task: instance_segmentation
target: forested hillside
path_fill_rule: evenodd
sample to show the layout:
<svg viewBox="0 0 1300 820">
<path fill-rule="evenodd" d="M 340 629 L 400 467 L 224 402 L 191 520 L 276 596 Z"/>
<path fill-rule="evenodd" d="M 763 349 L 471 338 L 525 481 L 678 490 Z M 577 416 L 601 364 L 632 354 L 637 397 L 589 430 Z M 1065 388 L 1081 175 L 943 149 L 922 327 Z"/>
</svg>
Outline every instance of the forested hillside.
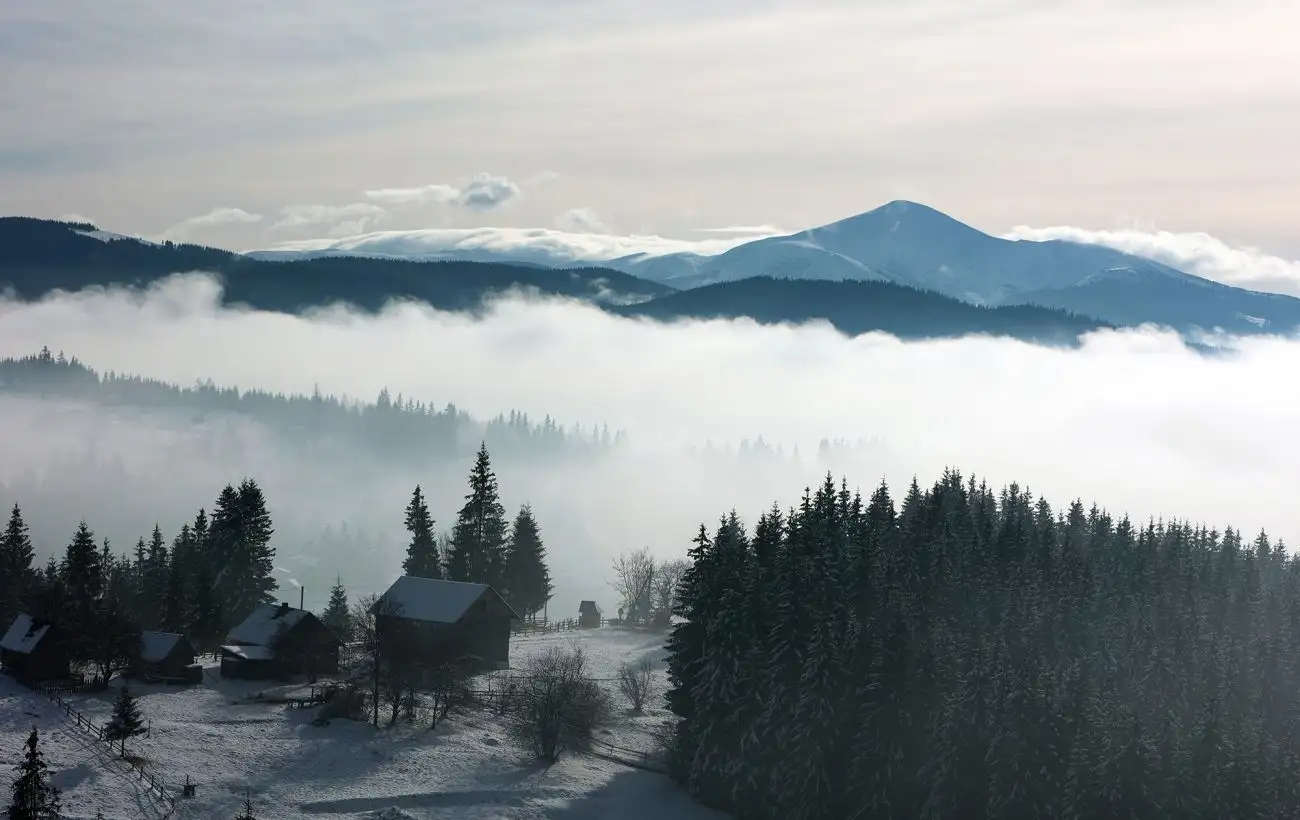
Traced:
<svg viewBox="0 0 1300 820">
<path fill-rule="evenodd" d="M 711 534 L 701 525 L 680 594 L 679 623 L 670 641 L 671 708 L 680 718 L 674 757 L 675 776 L 699 799 L 743 818 L 1098 818 L 1279 819 L 1300 815 L 1300 601 L 1300 562 L 1262 531 L 1254 538 L 1180 521 L 1138 523 L 1074 501 L 1059 509 L 1014 483 L 1000 492 L 950 471 L 926 491 L 913 482 L 898 505 L 883 483 L 866 499 L 828 480 L 787 512 L 775 506 L 749 531 L 732 513 Z"/>
</svg>

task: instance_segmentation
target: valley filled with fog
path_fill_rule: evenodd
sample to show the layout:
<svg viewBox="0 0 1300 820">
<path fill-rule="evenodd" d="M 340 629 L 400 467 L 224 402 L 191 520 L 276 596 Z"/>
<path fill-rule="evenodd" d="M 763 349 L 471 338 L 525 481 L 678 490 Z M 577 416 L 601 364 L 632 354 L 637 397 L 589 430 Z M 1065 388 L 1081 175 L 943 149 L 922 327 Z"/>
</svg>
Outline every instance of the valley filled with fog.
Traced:
<svg viewBox="0 0 1300 820">
<path fill-rule="evenodd" d="M 830 472 L 867 494 L 884 478 L 898 495 L 915 475 L 924 487 L 949 466 L 998 486 L 1016 480 L 1059 506 L 1077 497 L 1135 519 L 1192 517 L 1193 522 L 1300 540 L 1300 519 L 1286 489 L 1300 451 L 1289 414 L 1300 388 L 1277 374 L 1300 372 L 1300 343 L 1276 337 L 1218 340 L 1230 349 L 1214 356 L 1190 351 L 1177 335 L 1153 330 L 1104 331 L 1088 336 L 1076 351 L 988 337 L 904 343 L 879 333 L 849 339 L 822 325 L 762 327 L 748 320 L 656 323 L 618 318 L 583 303 L 516 296 L 497 300 L 477 317 L 400 303 L 372 316 L 339 307 L 302 316 L 219 308 L 219 285 L 202 275 L 172 277 L 146 292 L 101 289 L 0 306 L 0 357 L 23 357 L 47 346 L 93 369 L 186 387 L 211 382 L 204 399 L 56 386 L 4 385 L 0 393 L 0 504 L 23 507 L 40 560 L 62 552 L 80 518 L 124 553 L 157 522 L 169 538 L 227 484 L 251 476 L 264 488 L 274 522 L 278 595 L 296 605 L 302 583 L 308 608 L 321 606 L 337 575 L 357 594 L 381 591 L 398 572 L 406 545 L 401 513 L 415 484 L 422 485 L 439 531 L 448 530 L 466 494 L 466 477 L 480 441 L 487 441 L 508 513 L 530 503 L 542 528 L 556 589 L 551 615 L 568 616 L 585 597 L 616 605 L 610 564 L 619 553 L 644 546 L 663 559 L 683 556 L 700 522 L 711 526 L 731 508 L 751 522 L 774 502 L 787 505 Z M 343 398 L 366 421 L 330 428 L 309 399 Z M 233 402 L 216 387 L 300 395 L 300 401 Z M 408 399 L 427 407 L 439 420 L 399 411 Z"/>
</svg>

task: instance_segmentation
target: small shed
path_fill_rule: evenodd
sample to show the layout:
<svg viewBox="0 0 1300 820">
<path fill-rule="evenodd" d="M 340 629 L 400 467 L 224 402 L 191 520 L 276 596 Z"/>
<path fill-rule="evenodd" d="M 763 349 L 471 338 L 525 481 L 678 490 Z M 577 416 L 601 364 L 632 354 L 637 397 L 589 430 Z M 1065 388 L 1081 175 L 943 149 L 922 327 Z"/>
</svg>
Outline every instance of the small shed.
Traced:
<svg viewBox="0 0 1300 820">
<path fill-rule="evenodd" d="M 600 628 L 603 616 L 602 611 L 596 602 L 591 600 L 584 600 L 580 602 L 579 613 L 579 628 Z"/>
<path fill-rule="evenodd" d="M 288 603 L 260 605 L 227 634 L 226 645 L 220 646 L 222 677 L 262 680 L 285 679 L 297 674 L 305 674 L 314 679 L 316 675 L 337 673 L 339 666 L 339 641 L 328 628 L 311 612 L 290 607 Z"/>
<path fill-rule="evenodd" d="M 520 617 L 498 592 L 486 584 L 451 581 L 404 575 L 397 579 L 376 603 L 373 610 L 381 630 L 397 621 L 412 627 L 417 648 L 429 664 L 463 663 L 469 672 L 508 668 L 511 627 Z"/>
<path fill-rule="evenodd" d="M 17 679 L 26 682 L 36 682 L 66 678 L 70 676 L 70 661 L 63 633 L 58 624 L 33 618 L 25 613 L 19 613 L 0 640 L 0 663 L 7 672 Z"/>
<path fill-rule="evenodd" d="M 169 682 L 182 682 L 197 683 L 201 679 L 202 669 L 195 661 L 197 653 L 191 642 L 182 634 L 151 631 L 141 632 L 140 649 L 131 669 L 131 676 L 139 680 L 159 680 Z"/>
</svg>

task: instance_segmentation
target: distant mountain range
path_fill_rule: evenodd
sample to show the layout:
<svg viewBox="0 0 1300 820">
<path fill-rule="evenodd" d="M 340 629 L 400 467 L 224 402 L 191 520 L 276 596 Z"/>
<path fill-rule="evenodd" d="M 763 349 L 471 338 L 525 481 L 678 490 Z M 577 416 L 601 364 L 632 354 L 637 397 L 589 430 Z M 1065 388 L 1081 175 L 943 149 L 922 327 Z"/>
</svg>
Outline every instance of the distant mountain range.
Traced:
<svg viewBox="0 0 1300 820">
<path fill-rule="evenodd" d="M 417 300 L 443 310 L 474 310 L 489 296 L 513 288 L 588 301 L 616 315 L 663 321 L 685 318 L 749 318 L 764 324 L 824 320 L 848 335 L 880 330 L 911 339 L 987 334 L 1051 344 L 1075 344 L 1080 334 L 1108 324 L 1060 310 L 1039 307 L 979 306 L 933 292 L 885 281 L 808 281 L 758 276 L 678 290 L 666 282 L 646 280 L 613 268 L 552 268 L 515 262 L 411 261 L 376 255 L 315 254 L 278 261 L 194 245 L 160 244 L 102 231 L 96 225 L 13 217 L 0 219 L 0 287 L 27 301 L 55 292 L 114 286 L 142 287 L 174 273 L 201 271 L 217 274 L 225 283 L 224 302 L 289 313 L 342 302 L 373 312 L 395 298 Z"/>
<path fill-rule="evenodd" d="M 695 253 L 635 254 L 597 263 L 654 282 L 685 289 L 761 276 L 792 279 L 885 282 L 934 291 L 974 305 L 993 306 L 1032 304 L 1083 314 L 1125 327 L 1153 323 L 1185 331 L 1222 329 L 1235 334 L 1291 332 L 1300 325 L 1300 298 L 1242 290 L 1189 274 L 1152 260 L 1105 247 L 1063 241 L 1006 240 L 986 234 L 925 205 L 898 200 L 856 216 L 790 235 L 759 238 L 716 255 Z M 485 248 L 422 250 L 416 232 L 383 232 L 349 239 L 335 249 L 265 252 L 284 259 L 286 254 L 365 253 L 471 258 L 481 261 L 524 261 L 561 268 L 573 265 L 572 258 L 546 244 L 500 251 Z"/>
</svg>

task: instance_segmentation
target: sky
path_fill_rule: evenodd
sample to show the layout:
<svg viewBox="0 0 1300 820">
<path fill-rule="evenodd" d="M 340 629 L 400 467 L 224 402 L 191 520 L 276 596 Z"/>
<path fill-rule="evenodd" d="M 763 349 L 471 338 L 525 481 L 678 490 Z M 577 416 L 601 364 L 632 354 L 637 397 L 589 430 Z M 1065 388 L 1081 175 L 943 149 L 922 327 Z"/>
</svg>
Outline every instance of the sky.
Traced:
<svg viewBox="0 0 1300 820">
<path fill-rule="evenodd" d="M 229 0 L 220 10 L 165 0 L 0 3 L 0 213 L 89 217 L 108 230 L 246 249 L 381 230 L 535 228 L 586 234 L 666 237 L 685 244 L 816 226 L 901 198 L 924 202 L 991 233 L 1056 231 L 1176 253 L 1198 243 L 1278 260 L 1290 277 L 1300 256 L 1300 82 L 1300 51 L 1294 44 L 1300 5 L 1272 0 L 918 0 L 909 4 L 874 0 L 660 0 L 501 0 L 491 3 L 310 0 Z"/>
<path fill-rule="evenodd" d="M 97 369 L 144 375 L 187 386 L 207 377 L 221 384 L 307 394 L 314 389 L 370 400 L 383 388 L 442 407 L 449 401 L 483 419 L 509 409 L 627 432 L 629 447 L 589 463 L 545 458 L 498 468 L 502 499 L 509 512 L 531 502 L 546 538 L 557 585 L 555 612 L 569 612 L 584 597 L 615 605 L 608 568 L 615 555 L 644 545 L 660 558 L 682 557 L 696 528 L 734 509 L 751 524 L 773 503 L 796 505 L 803 487 L 832 472 L 867 493 L 886 478 L 899 498 L 913 476 L 928 486 L 949 466 L 1001 486 L 1015 480 L 1060 508 L 1077 498 L 1144 522 L 1150 517 L 1177 518 L 1300 542 L 1300 514 L 1290 493 L 1300 449 L 1294 429 L 1300 382 L 1278 375 L 1300 372 L 1300 340 L 1270 336 L 1237 340 L 1234 355 L 1193 355 L 1175 335 L 1138 330 L 1097 333 L 1074 351 L 987 338 L 904 343 L 879 333 L 848 339 L 824 325 L 763 327 L 748 321 L 653 323 L 619 319 L 585 304 L 504 298 L 480 319 L 407 305 L 369 316 L 338 308 L 305 316 L 220 309 L 216 281 L 194 275 L 173 277 L 145 294 L 95 290 L 25 304 L 0 301 L 0 357 L 30 354 L 44 339 Z M 0 427 L 8 434 L 0 470 L 0 509 L 33 501 L 5 488 L 81 452 L 121 464 L 121 472 L 68 487 L 59 481 L 42 485 L 58 514 L 32 529 L 39 550 L 62 550 L 81 515 L 99 532 L 115 520 L 114 539 L 125 547 L 160 521 L 168 538 L 226 483 L 250 475 L 264 486 L 278 534 L 279 565 L 303 573 L 304 539 L 329 522 L 381 528 L 393 537 L 384 555 L 312 564 L 308 605 L 320 605 L 337 572 L 370 593 L 396 575 L 402 556 L 401 512 L 415 483 L 422 484 L 440 528 L 449 526 L 464 496 L 471 456 L 417 470 L 378 462 L 372 453 L 331 451 L 329 441 L 293 448 L 247 419 L 102 410 L 0 393 Z M 753 463 L 731 456 L 691 453 L 709 443 L 720 448 L 760 437 L 800 458 Z M 815 457 L 822 438 L 861 443 L 829 461 Z"/>
</svg>

